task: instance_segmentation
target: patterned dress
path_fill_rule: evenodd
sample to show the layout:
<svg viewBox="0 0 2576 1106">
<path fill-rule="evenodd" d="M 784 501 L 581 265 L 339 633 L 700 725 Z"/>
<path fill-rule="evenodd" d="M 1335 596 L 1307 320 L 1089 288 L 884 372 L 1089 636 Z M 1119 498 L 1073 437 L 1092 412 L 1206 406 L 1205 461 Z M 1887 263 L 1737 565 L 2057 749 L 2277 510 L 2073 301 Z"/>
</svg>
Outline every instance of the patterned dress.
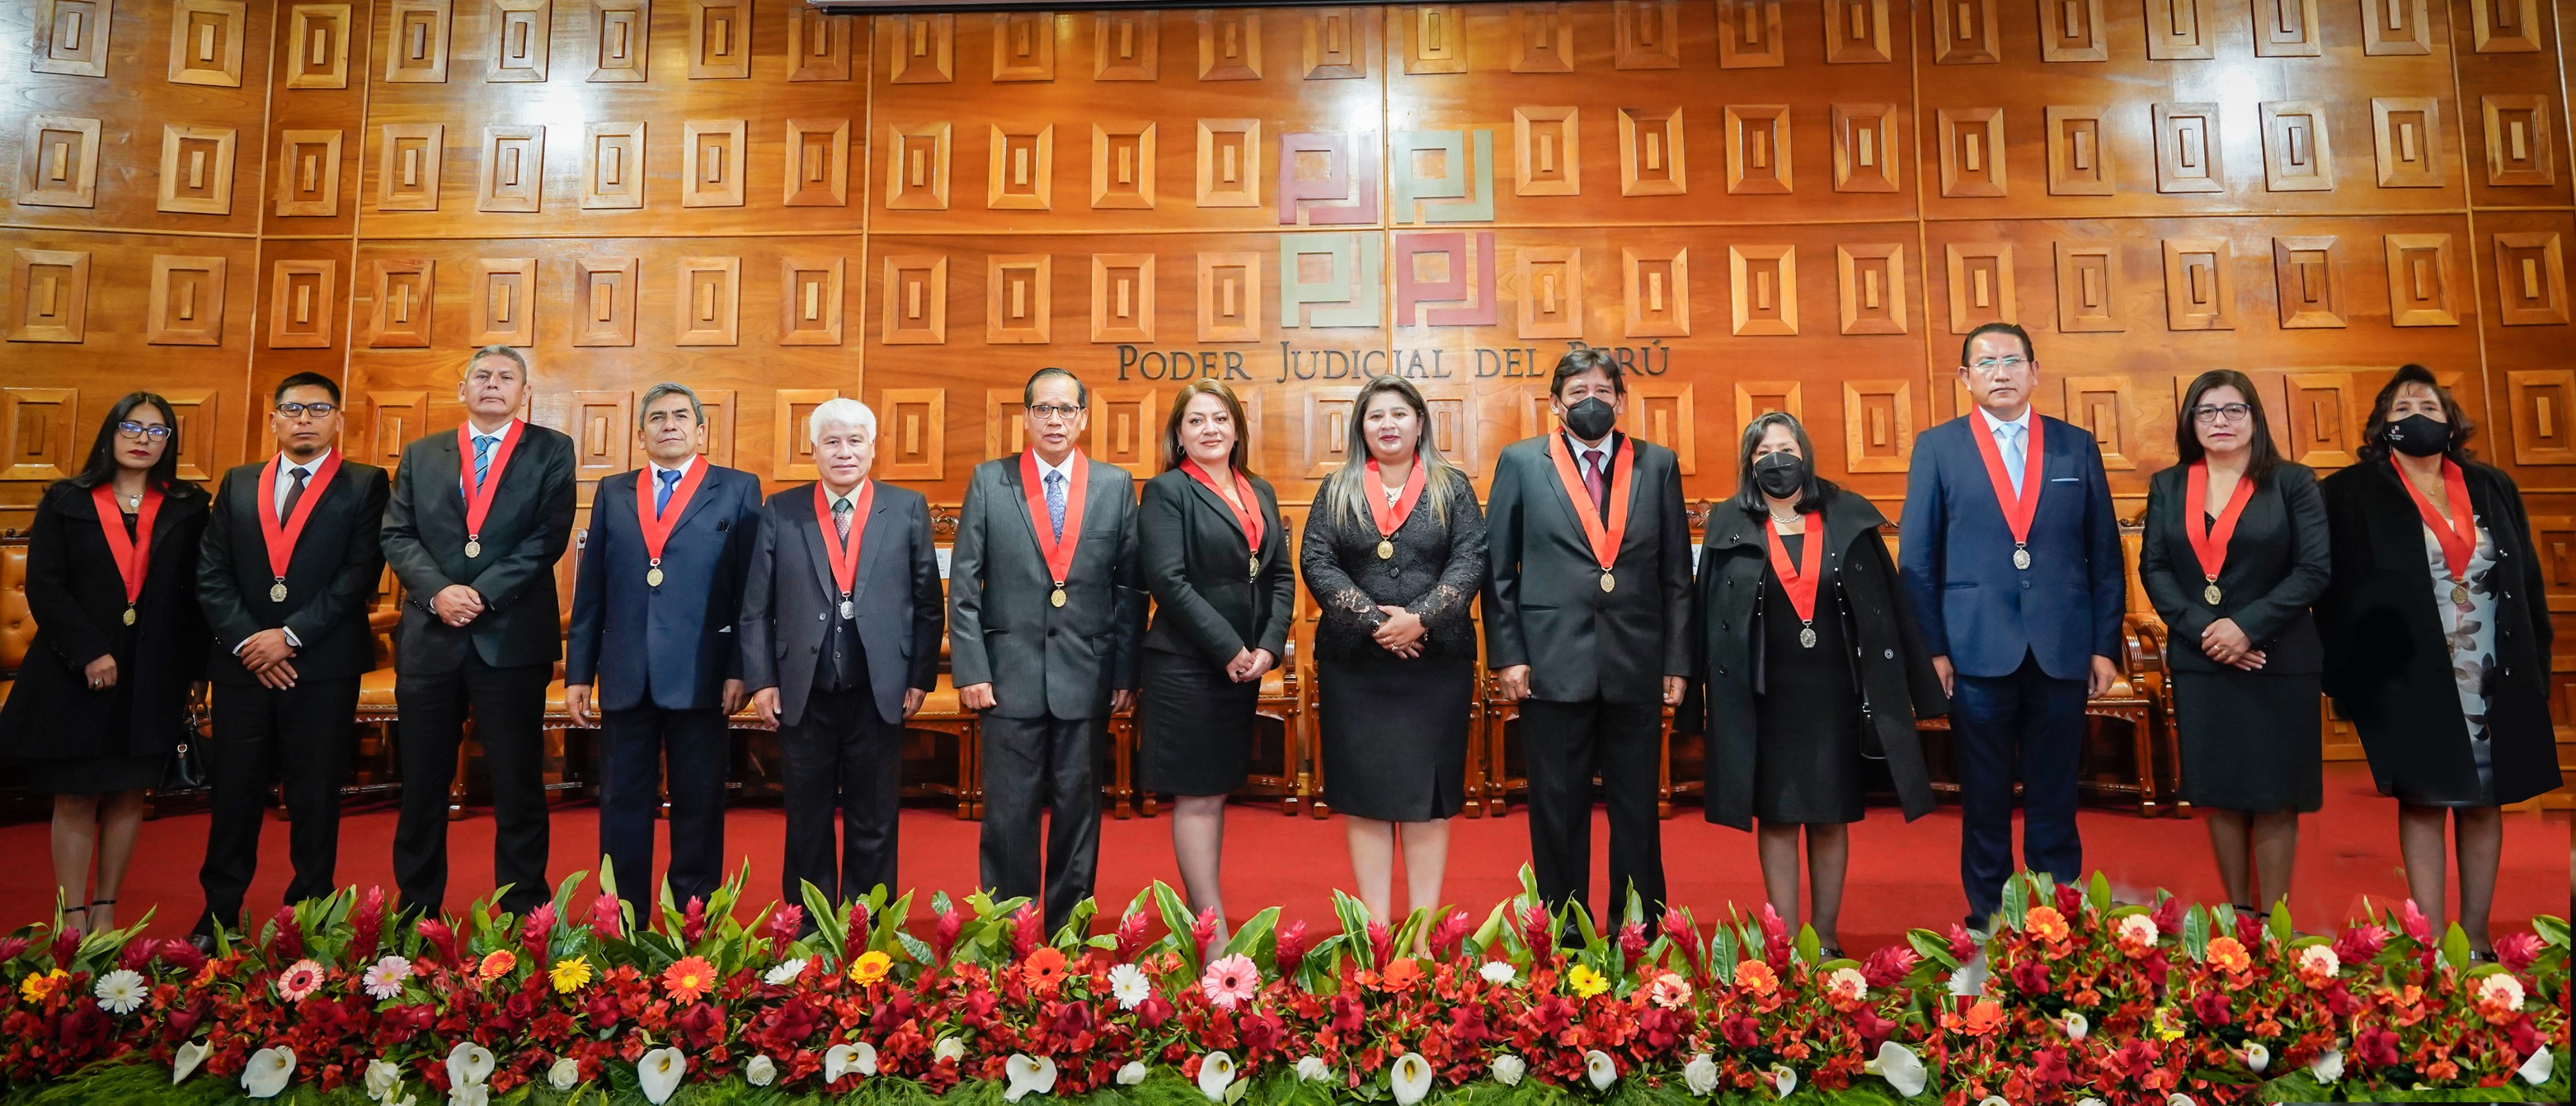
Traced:
<svg viewBox="0 0 2576 1106">
<path fill-rule="evenodd" d="M 2401 793 L 2399 799 L 2420 805 L 2455 806 L 2494 806 L 2493 756 L 2487 717 L 2493 672 L 2499 667 L 2495 647 L 2495 583 L 2489 577 L 2497 558 L 2489 530 L 2481 523 L 2465 579 L 2466 601 L 2454 601 L 2452 582 L 2438 536 L 2427 526 L 2422 531 L 2435 600 L 2452 658 L 2452 667 L 2479 780 L 2479 800 L 2440 802 Z"/>
</svg>

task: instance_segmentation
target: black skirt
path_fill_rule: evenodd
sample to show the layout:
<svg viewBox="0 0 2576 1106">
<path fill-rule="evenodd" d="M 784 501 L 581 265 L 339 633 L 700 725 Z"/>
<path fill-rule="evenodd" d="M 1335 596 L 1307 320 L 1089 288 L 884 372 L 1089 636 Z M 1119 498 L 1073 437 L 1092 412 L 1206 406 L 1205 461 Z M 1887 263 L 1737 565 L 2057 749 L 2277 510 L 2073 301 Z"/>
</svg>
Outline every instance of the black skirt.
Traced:
<svg viewBox="0 0 2576 1106">
<path fill-rule="evenodd" d="M 2196 806 L 2247 812 L 2317 812 L 2322 804 L 2320 676 L 2315 674 L 2279 674 L 2234 670 L 2223 672 L 2172 671 L 2174 708 L 2181 761 L 2181 797 Z"/>
<path fill-rule="evenodd" d="M 1148 648 L 1141 657 L 1137 717 L 1140 751 L 1137 786 L 1144 791 L 1185 796 L 1225 795 L 1240 788 L 1247 778 L 1260 682 L 1232 682 L 1220 667 L 1195 656 Z"/>
<path fill-rule="evenodd" d="M 1753 814 L 1762 822 L 1784 824 L 1838 824 L 1862 821 L 1865 815 L 1859 736 L 1862 720 L 1849 647 L 1830 586 L 1819 586 L 1812 625 L 1818 639 L 1812 648 L 1799 642 L 1803 626 L 1775 572 L 1766 568 L 1763 575 L 1758 692 L 1755 705 L 1756 751 Z M 1783 543 L 1792 558 L 1800 556 L 1805 535 L 1790 535 Z"/>
<path fill-rule="evenodd" d="M 1452 818 L 1463 808 L 1466 755 L 1475 682 L 1474 656 L 1401 658 L 1383 652 L 1367 661 L 1319 660 L 1318 669 L 1325 802 L 1337 813 L 1381 821 L 1416 822 Z"/>
</svg>

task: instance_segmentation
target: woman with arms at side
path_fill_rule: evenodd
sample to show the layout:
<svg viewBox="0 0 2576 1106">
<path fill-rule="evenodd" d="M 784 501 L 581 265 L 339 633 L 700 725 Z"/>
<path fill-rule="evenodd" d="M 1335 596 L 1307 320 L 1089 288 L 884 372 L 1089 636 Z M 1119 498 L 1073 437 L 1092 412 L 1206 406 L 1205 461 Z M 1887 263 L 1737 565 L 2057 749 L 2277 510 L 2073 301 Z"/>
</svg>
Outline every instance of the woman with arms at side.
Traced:
<svg viewBox="0 0 2576 1106">
<path fill-rule="evenodd" d="M 2142 584 L 2171 638 L 2167 657 L 2180 750 L 2182 798 L 2204 811 L 2222 881 L 2238 910 L 2262 913 L 2289 895 L 2301 815 L 2323 804 L 2319 701 L 2323 651 L 2310 609 L 2331 578 L 2327 510 L 2312 470 L 2276 457 L 2266 415 L 2251 379 L 2233 370 L 2213 370 L 2193 380 L 2182 402 L 2176 432 L 2178 463 L 2152 478 L 2140 562 Z"/>
<path fill-rule="evenodd" d="M 1393 923 L 1392 862 L 1400 837 L 1408 879 L 1409 909 L 1440 905 L 1450 818 L 1461 810 L 1477 651 L 1469 607 L 1487 579 L 1485 525 L 1469 477 L 1442 458 L 1431 437 L 1426 404 L 1411 384 L 1383 375 L 1363 386 L 1354 401 L 1344 465 L 1323 482 L 1305 523 L 1301 560 L 1306 584 L 1321 609 L 1315 642 L 1326 803 L 1343 816 L 1359 897 L 1374 917 Z"/>
<path fill-rule="evenodd" d="M 1278 665 L 1293 618 L 1294 570 L 1272 486 L 1248 470 L 1242 403 L 1224 383 L 1212 379 L 1193 382 L 1178 393 L 1162 440 L 1166 469 L 1142 489 L 1138 537 L 1147 585 L 1156 603 L 1141 659 L 1137 715 L 1141 752 L 1139 787 L 1175 796 L 1172 842 L 1191 910 L 1217 912 L 1223 941 L 1225 915 L 1220 884 L 1225 802 L 1246 780 L 1259 690 L 1264 676 Z"/>
<path fill-rule="evenodd" d="M 0 755 L 28 789 L 54 795 L 51 847 L 55 877 L 70 927 L 95 932 L 115 926 L 115 908 L 149 790 L 160 783 L 186 727 L 190 686 L 203 675 L 209 631 L 196 598 L 196 568 L 210 501 L 203 489 L 177 478 L 178 424 L 166 399 L 140 391 L 120 398 L 102 423 L 82 473 L 50 487 L 35 510 L 27 552 L 27 602 L 38 629 L 0 718 Z"/>
<path fill-rule="evenodd" d="M 1814 475 L 1809 437 L 1794 416 L 1775 412 L 1756 417 L 1741 436 L 1738 494 L 1712 508 L 1699 575 L 1697 620 L 1703 661 L 1694 689 L 1707 708 L 1689 699 L 1676 711 L 1676 729 L 1708 732 L 1704 814 L 1711 822 L 1756 832 L 1768 900 L 1793 931 L 1799 924 L 1799 847 L 1805 837 L 1812 923 L 1829 956 L 1841 956 L 1836 931 L 1849 848 L 1847 826 L 1863 819 L 1864 759 L 1884 759 L 1908 821 L 1928 813 L 1935 805 L 1916 729 L 1917 718 L 1944 715 L 1949 707 L 1907 604 L 1900 602 L 1896 570 L 1878 530 L 1886 521 L 1872 503 Z"/>
<path fill-rule="evenodd" d="M 2439 934 L 2445 926 L 2445 823 L 2456 829 L 2460 895 L 2457 919 L 2480 958 L 2493 958 L 2488 922 L 2504 831 L 2500 807 L 2554 790 L 2561 782 L 2547 700 L 2552 640 L 2543 567 L 2535 554 L 2524 504 L 2510 477 L 2472 459 L 2466 444 L 2475 429 L 2429 369 L 2411 364 L 2400 368 L 2375 399 L 2356 464 L 2322 480 L 2329 521 L 2333 577 L 2317 609 L 2325 645 L 2325 688 L 2357 729 L 2381 792 L 2398 800 L 2400 844 L 2411 894 Z"/>
</svg>

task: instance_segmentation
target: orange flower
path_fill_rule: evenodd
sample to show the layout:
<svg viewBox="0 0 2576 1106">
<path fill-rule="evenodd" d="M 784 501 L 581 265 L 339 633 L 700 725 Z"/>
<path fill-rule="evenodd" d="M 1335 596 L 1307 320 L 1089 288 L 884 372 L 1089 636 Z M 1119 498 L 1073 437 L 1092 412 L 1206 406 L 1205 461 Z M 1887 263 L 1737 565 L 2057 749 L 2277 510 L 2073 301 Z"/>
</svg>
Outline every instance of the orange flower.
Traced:
<svg viewBox="0 0 2576 1106">
<path fill-rule="evenodd" d="M 486 955 L 480 963 L 477 972 L 480 979 L 487 982 L 507 974 L 516 967 L 516 956 L 508 950 L 497 950 Z"/>
<path fill-rule="evenodd" d="M 1040 993 L 1053 994 L 1065 977 L 1067 960 L 1062 951 L 1051 946 L 1035 949 L 1022 963 L 1023 977 L 1032 989 Z"/>
<path fill-rule="evenodd" d="M 666 992 L 675 1000 L 685 1002 L 694 1001 L 708 992 L 714 986 L 716 974 L 711 964 L 701 957 L 690 956 L 677 961 L 664 972 L 661 978 Z"/>
<path fill-rule="evenodd" d="M 2030 908 L 2025 914 L 2024 925 L 2025 931 L 2046 942 L 2055 943 L 2067 940 L 2070 932 L 2067 922 L 2060 912 L 2052 907 L 2043 905 Z"/>
<path fill-rule="evenodd" d="M 1381 974 L 1382 985 L 1385 990 L 1392 992 L 1407 990 L 1422 978 L 1422 970 L 1418 961 L 1408 957 L 1400 957 L 1391 960 Z"/>
<path fill-rule="evenodd" d="M 2231 936 L 2220 936 L 2210 940 L 2205 948 L 2207 961 L 2225 972 L 2236 973 L 2249 971 L 2251 967 L 2250 955 L 2241 942 Z"/>
<path fill-rule="evenodd" d="M 1778 977 L 1764 962 L 1749 960 L 1738 963 L 1734 980 L 1739 988 L 1756 995 L 1769 995 L 1778 988 Z"/>
<path fill-rule="evenodd" d="M 2003 1008 L 1994 1000 L 1981 998 L 1971 1006 L 1966 1015 L 1964 1025 L 1969 1034 L 1981 1036 L 1991 1034 L 2003 1026 L 2007 1019 Z"/>
</svg>

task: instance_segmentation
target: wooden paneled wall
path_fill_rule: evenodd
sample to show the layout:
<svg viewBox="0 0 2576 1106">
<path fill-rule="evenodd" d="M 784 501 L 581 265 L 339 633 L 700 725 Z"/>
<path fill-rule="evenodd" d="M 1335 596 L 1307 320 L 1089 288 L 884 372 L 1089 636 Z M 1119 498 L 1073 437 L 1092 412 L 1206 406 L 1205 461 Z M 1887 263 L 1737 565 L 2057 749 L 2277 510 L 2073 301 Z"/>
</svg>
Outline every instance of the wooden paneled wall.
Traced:
<svg viewBox="0 0 2576 1106">
<path fill-rule="evenodd" d="M 1785 407 L 1812 423 L 1825 471 L 1895 508 L 1912 433 L 1957 411 L 1957 335 L 1994 318 L 2038 333 L 2045 408 L 2093 429 L 2131 503 L 2171 455 L 2176 392 L 2200 369 L 2234 365 L 2260 380 L 2285 451 L 2321 468 L 2347 464 L 2365 404 L 2389 367 L 2414 359 L 2447 374 L 2531 499 L 2564 610 L 2576 610 L 2576 385 L 2565 254 L 2576 231 L 2561 4 L 2547 0 L 1710 0 L 830 17 L 793 0 L 14 0 L 0 7 L 0 446 L 0 525 L 78 462 L 95 420 L 119 392 L 152 387 L 183 405 L 190 473 L 208 475 L 264 449 L 258 411 L 273 380 L 309 368 L 347 380 L 353 454 L 389 460 L 406 437 L 454 423 L 461 357 L 486 341 L 526 346 L 538 366 L 534 417 L 574 432 L 591 476 L 630 466 L 632 399 L 656 379 L 687 381 L 714 403 L 711 453 L 778 483 L 804 478 L 802 412 L 835 393 L 876 405 L 887 427 L 879 471 L 953 503 L 973 462 L 1016 446 L 1018 383 L 1040 365 L 1070 367 L 1095 385 L 1092 454 L 1150 472 L 1166 396 L 1195 375 L 1231 378 L 1253 403 L 1258 464 L 1298 503 L 1336 462 L 1355 381 L 1377 371 L 1419 378 L 1449 452 L 1475 469 L 1543 421 L 1545 370 L 1571 342 L 1611 347 L 1638 370 L 1630 425 L 1680 449 L 1694 498 L 1731 488 L 1737 429 L 1756 412 Z"/>
</svg>

